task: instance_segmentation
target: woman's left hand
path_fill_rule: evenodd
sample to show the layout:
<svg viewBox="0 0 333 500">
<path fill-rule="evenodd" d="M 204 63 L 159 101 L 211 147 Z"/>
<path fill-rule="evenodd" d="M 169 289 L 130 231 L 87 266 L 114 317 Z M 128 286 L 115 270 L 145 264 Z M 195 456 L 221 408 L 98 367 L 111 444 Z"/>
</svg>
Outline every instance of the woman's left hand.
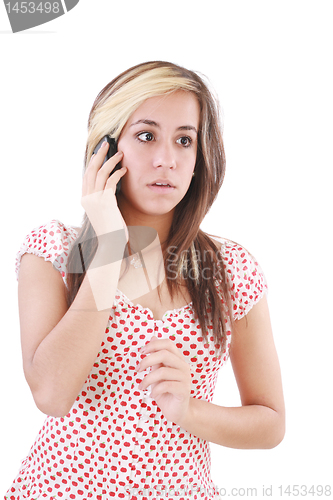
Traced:
<svg viewBox="0 0 333 500">
<path fill-rule="evenodd" d="M 139 386 L 140 390 L 144 390 L 151 386 L 151 396 L 157 403 L 166 418 L 176 424 L 184 419 L 188 411 L 190 402 L 191 382 L 191 378 L 190 367 L 182 353 L 170 339 L 158 339 L 154 336 L 145 347 L 141 349 L 141 353 L 146 355 L 139 365 L 138 372 L 143 371 L 152 366 L 152 371 L 145 376 Z"/>
</svg>

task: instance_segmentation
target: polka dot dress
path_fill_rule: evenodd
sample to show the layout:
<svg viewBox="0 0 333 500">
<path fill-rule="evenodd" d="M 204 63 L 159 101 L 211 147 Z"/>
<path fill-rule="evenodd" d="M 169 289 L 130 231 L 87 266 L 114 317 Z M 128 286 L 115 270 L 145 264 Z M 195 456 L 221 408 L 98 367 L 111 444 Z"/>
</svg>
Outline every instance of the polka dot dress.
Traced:
<svg viewBox="0 0 333 500">
<path fill-rule="evenodd" d="M 191 396 L 211 402 L 213 398 L 218 372 L 229 357 L 230 329 L 226 349 L 221 357 L 216 358 L 212 335 L 205 343 L 191 304 L 176 310 L 166 311 L 161 321 L 154 320 L 151 310 L 134 304 L 117 289 L 103 341 L 90 373 L 70 412 L 63 418 L 47 417 L 27 457 L 23 460 L 19 473 L 4 497 L 11 500 L 64 499 L 77 500 L 91 498 L 97 500 L 115 499 L 144 500 L 171 498 L 181 500 L 218 499 L 211 476 L 211 459 L 209 443 L 191 434 L 166 418 L 148 392 L 137 388 L 146 373 L 136 372 L 141 358 L 139 351 L 153 336 L 171 339 L 184 355 L 190 365 L 192 381 Z M 263 295 L 267 287 L 261 270 L 254 258 L 242 247 L 227 240 L 222 240 L 221 256 L 225 263 L 230 284 L 234 319 L 241 319 Z M 75 229 L 54 220 L 36 229 L 27 235 L 16 258 L 16 271 L 18 276 L 21 255 L 31 253 L 50 261 L 61 274 L 66 285 L 66 260 L 71 245 L 78 235 Z"/>
</svg>

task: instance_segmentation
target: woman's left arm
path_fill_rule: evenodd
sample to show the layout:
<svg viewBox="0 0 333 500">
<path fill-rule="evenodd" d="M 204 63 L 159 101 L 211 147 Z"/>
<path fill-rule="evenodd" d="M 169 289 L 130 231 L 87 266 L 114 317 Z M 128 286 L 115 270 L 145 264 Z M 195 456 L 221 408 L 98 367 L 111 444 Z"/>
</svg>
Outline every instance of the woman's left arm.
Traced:
<svg viewBox="0 0 333 500">
<path fill-rule="evenodd" d="M 177 397 L 175 401 L 184 411 L 178 411 L 179 417 L 175 423 L 195 436 L 214 443 L 228 447 L 241 449 L 272 448 L 276 446 L 282 441 L 285 431 L 285 411 L 280 369 L 272 333 L 268 307 L 265 295 L 249 312 L 244 318 L 235 322 L 235 326 L 230 351 L 231 362 L 239 390 L 242 407 L 222 407 L 206 401 L 190 397 L 188 390 L 188 377 L 184 363 L 180 363 L 180 359 L 175 360 L 174 370 L 178 368 L 179 374 L 177 386 L 182 386 L 183 392 L 179 388 Z M 167 376 L 157 377 L 158 368 L 149 376 L 152 382 L 166 382 Z M 170 366 L 172 357 L 169 353 L 164 363 L 160 357 L 158 366 Z M 156 347 L 152 351 L 159 351 Z M 143 364 L 147 366 L 147 361 Z"/>
</svg>

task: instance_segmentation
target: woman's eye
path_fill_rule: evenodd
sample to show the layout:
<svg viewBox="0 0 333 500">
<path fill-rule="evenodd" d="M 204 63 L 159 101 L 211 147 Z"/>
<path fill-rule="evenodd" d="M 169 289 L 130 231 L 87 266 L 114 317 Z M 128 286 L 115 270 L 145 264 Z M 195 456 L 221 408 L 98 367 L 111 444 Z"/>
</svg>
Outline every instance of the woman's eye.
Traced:
<svg viewBox="0 0 333 500">
<path fill-rule="evenodd" d="M 150 132 L 144 132 L 137 135 L 138 139 L 142 141 L 143 142 L 151 142 L 154 138 L 153 134 Z"/>
<path fill-rule="evenodd" d="M 185 136 L 177 140 L 177 143 L 179 143 L 183 146 L 185 147 L 189 147 L 191 145 L 192 141 L 191 137 Z"/>
</svg>

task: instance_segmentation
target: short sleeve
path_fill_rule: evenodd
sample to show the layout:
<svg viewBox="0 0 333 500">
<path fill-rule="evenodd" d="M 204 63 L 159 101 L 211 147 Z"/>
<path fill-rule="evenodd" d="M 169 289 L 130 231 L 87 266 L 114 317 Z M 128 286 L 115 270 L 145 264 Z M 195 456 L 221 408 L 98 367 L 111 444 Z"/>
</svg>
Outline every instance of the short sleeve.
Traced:
<svg viewBox="0 0 333 500">
<path fill-rule="evenodd" d="M 19 270 L 22 256 L 26 253 L 33 254 L 40 257 L 43 257 L 45 261 L 50 261 L 53 265 L 61 274 L 65 284 L 67 287 L 66 272 L 66 263 L 70 248 L 77 235 L 76 230 L 72 227 L 66 226 L 58 220 L 52 220 L 52 221 L 33 229 L 24 239 L 15 259 L 15 269 L 17 281 L 19 274 Z"/>
<path fill-rule="evenodd" d="M 221 255 L 224 262 L 227 277 L 230 287 L 230 292 L 233 311 L 233 316 L 234 320 L 238 320 L 244 317 L 251 309 L 264 295 L 267 291 L 267 283 L 263 271 L 253 255 L 248 252 L 244 247 L 228 240 L 224 240 L 221 247 Z"/>
</svg>

